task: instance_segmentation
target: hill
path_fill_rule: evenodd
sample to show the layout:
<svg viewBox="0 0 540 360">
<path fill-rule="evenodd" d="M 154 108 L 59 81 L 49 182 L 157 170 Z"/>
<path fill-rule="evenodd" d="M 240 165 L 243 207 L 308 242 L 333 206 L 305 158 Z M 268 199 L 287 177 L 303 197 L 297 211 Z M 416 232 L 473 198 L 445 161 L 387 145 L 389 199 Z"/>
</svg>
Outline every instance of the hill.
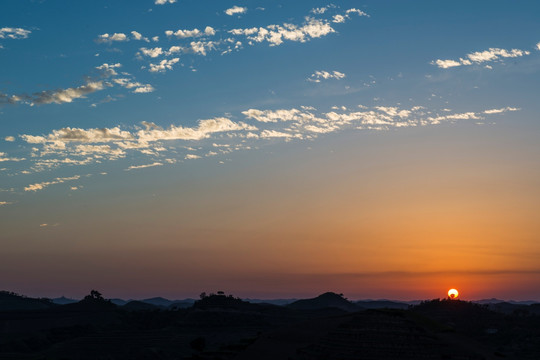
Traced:
<svg viewBox="0 0 540 360">
<path fill-rule="evenodd" d="M 305 299 L 296 301 L 290 304 L 286 305 L 289 308 L 297 310 L 311 310 L 329 308 L 337 308 L 345 311 L 352 312 L 361 310 L 361 307 L 356 305 L 344 298 L 342 294 L 337 294 L 332 292 L 328 292 L 311 299 Z"/>
</svg>

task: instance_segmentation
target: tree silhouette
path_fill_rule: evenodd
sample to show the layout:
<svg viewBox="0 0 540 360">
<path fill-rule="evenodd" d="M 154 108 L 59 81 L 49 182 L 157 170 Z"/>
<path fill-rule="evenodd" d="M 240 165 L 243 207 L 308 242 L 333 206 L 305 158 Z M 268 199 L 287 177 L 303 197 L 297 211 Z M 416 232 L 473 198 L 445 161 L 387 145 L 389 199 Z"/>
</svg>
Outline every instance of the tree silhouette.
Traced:
<svg viewBox="0 0 540 360">
<path fill-rule="evenodd" d="M 91 290 L 90 294 L 84 297 L 86 298 L 83 299 L 88 300 L 99 301 L 103 301 L 105 300 L 100 292 L 96 290 Z"/>
</svg>

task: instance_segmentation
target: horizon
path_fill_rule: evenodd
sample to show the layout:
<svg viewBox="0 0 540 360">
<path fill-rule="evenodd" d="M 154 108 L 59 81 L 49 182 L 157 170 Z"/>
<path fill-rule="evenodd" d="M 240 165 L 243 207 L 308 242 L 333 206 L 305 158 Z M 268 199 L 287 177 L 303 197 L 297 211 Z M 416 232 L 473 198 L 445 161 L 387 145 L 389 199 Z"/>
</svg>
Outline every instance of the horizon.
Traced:
<svg viewBox="0 0 540 360">
<path fill-rule="evenodd" d="M 275 2 L 271 1 L 176 0 L 96 1 L 91 2 L 4 0 L 0 17 L 0 128 L 0 270 L 3 288 L 29 296 L 61 294 L 82 297 L 92 288 L 108 296 L 140 298 L 153 293 L 167 298 L 225 288 L 235 296 L 259 298 L 314 295 L 336 288 L 351 298 L 428 299 L 441 297 L 454 287 L 467 299 L 499 298 L 526 301 L 540 298 L 540 121 L 540 21 L 540 1 L 517 4 L 508 0 L 443 3 L 364 0 Z"/>
<path fill-rule="evenodd" d="M 428 298 L 409 299 L 387 298 L 368 297 L 362 298 L 351 298 L 344 294 L 332 291 L 324 291 L 315 295 L 275 297 L 264 297 L 242 296 L 225 292 L 225 295 L 231 295 L 245 301 L 254 300 L 266 300 L 270 301 L 285 300 L 289 300 L 312 299 L 326 293 L 332 293 L 342 295 L 346 300 L 354 302 L 363 301 L 391 301 L 407 303 L 422 301 L 427 301 L 439 299 L 452 299 L 448 296 L 443 296 Z M 136 301 L 160 298 L 171 301 L 193 300 L 196 301 L 200 299 L 201 292 L 198 296 L 165 296 L 157 295 L 133 297 L 127 296 L 107 296 L 107 294 L 102 294 L 105 299 L 110 300 L 120 300 L 129 301 L 136 300 Z M 505 302 L 533 302 L 540 303 L 539 299 L 507 299 L 495 297 L 473 299 L 463 298 L 461 294 L 455 300 L 474 302 L 494 300 Z M 81 295 L 80 297 L 74 296 L 59 295 L 55 296 L 44 296 L 15 293 L 21 296 L 33 298 L 44 298 L 52 300 L 64 298 L 70 300 L 74 300 L 79 301 L 89 294 L 90 289 L 87 294 Z M 217 294 L 217 292 L 204 292 L 208 295 Z M 9 290 L 2 290 L 9 292 Z"/>
</svg>

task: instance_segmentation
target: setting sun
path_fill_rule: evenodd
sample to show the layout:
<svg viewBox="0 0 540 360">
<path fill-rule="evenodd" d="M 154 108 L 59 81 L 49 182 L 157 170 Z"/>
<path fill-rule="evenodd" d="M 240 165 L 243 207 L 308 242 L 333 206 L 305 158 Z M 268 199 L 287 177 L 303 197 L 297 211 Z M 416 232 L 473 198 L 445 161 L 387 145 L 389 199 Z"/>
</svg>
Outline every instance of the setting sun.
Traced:
<svg viewBox="0 0 540 360">
<path fill-rule="evenodd" d="M 451 299 L 457 299 L 459 294 L 458 290 L 454 289 L 450 289 L 448 292 L 448 297 Z"/>
</svg>

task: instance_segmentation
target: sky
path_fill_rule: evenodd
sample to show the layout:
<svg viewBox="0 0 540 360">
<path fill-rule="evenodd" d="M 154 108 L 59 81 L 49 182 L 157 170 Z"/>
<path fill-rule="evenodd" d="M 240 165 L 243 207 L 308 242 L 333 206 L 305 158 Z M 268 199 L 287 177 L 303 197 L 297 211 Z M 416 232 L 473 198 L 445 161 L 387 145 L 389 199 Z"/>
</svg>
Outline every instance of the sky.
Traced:
<svg viewBox="0 0 540 360">
<path fill-rule="evenodd" d="M 312 297 L 327 291 L 342 293 L 350 299 L 383 298 L 408 300 L 444 297 L 448 288 L 457 288 L 465 299 L 540 300 L 539 231 L 540 187 L 540 4 L 536 1 L 333 1 L 134 0 L 130 1 L 3 0 L 0 13 L 0 288 L 31 296 L 81 298 L 95 288 L 107 297 L 140 298 L 155 296 L 183 298 L 220 290 L 245 298 Z"/>
</svg>

